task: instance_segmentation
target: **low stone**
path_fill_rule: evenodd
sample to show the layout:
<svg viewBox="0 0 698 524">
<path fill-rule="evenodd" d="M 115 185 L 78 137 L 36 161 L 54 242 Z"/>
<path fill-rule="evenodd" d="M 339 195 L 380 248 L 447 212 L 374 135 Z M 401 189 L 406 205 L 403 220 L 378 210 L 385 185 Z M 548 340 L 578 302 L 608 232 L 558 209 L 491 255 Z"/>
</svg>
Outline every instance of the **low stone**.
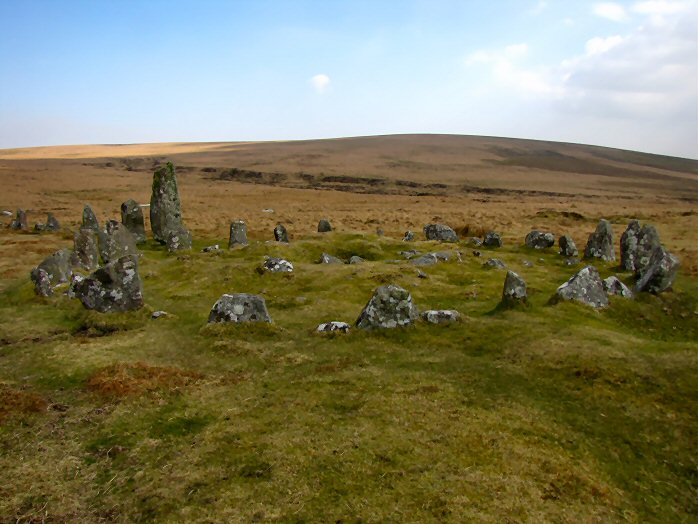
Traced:
<svg viewBox="0 0 698 524">
<path fill-rule="evenodd" d="M 404 257 L 409 260 L 410 259 L 420 254 L 420 252 L 416 250 L 412 249 L 413 250 L 400 251 L 398 254 Z"/>
<path fill-rule="evenodd" d="M 229 236 L 229 249 L 231 249 L 238 245 L 243 246 L 248 244 L 247 231 L 247 226 L 245 222 L 241 220 L 238 220 L 231 222 Z"/>
<path fill-rule="evenodd" d="M 383 229 L 379 227 L 379 228 L 376 229 L 376 235 L 379 236 L 384 236 L 384 234 L 385 234 Z"/>
<path fill-rule="evenodd" d="M 489 269 L 506 269 L 506 265 L 500 260 L 495 258 L 489 258 L 483 265 L 484 268 Z"/>
<path fill-rule="evenodd" d="M 53 291 L 51 287 L 51 282 L 50 277 L 47 271 L 39 267 L 35 267 L 31 272 L 30 277 L 34 285 L 34 290 L 37 295 L 47 297 L 52 295 Z"/>
<path fill-rule="evenodd" d="M 608 220 L 601 219 L 594 233 L 590 234 L 585 248 L 584 259 L 598 258 L 604 261 L 609 262 L 615 260 L 615 255 L 612 226 Z"/>
<path fill-rule="evenodd" d="M 433 265 L 437 263 L 438 259 L 433 253 L 429 253 L 410 260 L 410 263 L 417 266 L 422 266 Z"/>
<path fill-rule="evenodd" d="M 37 267 L 37 269 L 42 269 L 47 273 L 50 283 L 54 286 L 59 283 L 68 282 L 72 274 L 72 268 L 71 261 L 72 251 L 68 249 L 62 249 L 45 258 Z"/>
<path fill-rule="evenodd" d="M 486 232 L 483 242 L 484 247 L 502 247 L 502 240 L 500 235 L 494 231 Z"/>
<path fill-rule="evenodd" d="M 635 286 L 635 291 L 640 292 L 645 291 L 654 294 L 658 294 L 672 287 L 680 266 L 680 260 L 662 247 L 657 247 L 653 253 L 647 265 L 640 273 L 636 274 L 639 278 Z"/>
<path fill-rule="evenodd" d="M 565 265 L 570 266 L 578 265 L 581 262 L 579 258 L 571 257 L 573 258 L 569 258 L 564 261 Z"/>
<path fill-rule="evenodd" d="M 415 237 L 414 233 L 410 230 L 409 230 L 405 232 L 403 239 L 404 242 L 407 242 L 414 241 Z"/>
<path fill-rule="evenodd" d="M 237 294 L 223 294 L 213 306 L 210 312 L 208 322 L 213 323 L 230 322 L 234 323 L 249 322 L 262 322 L 271 323 L 272 321 L 267 309 L 265 301 L 263 297 L 257 295 L 242 293 Z"/>
<path fill-rule="evenodd" d="M 134 199 L 129 199 L 121 204 L 121 222 L 125 227 L 133 236 L 136 244 L 140 244 L 146 241 L 145 225 L 143 212 L 141 207 Z"/>
<path fill-rule="evenodd" d="M 458 238 L 454 230 L 450 227 L 444 224 L 433 223 L 435 224 L 426 224 L 423 229 L 426 239 L 429 240 L 444 242 L 457 242 Z"/>
<path fill-rule="evenodd" d="M 558 288 L 552 302 L 563 300 L 573 300 L 595 308 L 600 308 L 608 306 L 608 298 L 603 286 L 603 283 L 596 268 L 592 266 L 586 266 Z"/>
<path fill-rule="evenodd" d="M 11 211 L 7 210 L 4 210 L 0 212 L 0 213 L 2 216 L 9 217 L 13 215 Z"/>
<path fill-rule="evenodd" d="M 481 257 L 482 254 L 481 251 L 477 250 L 473 250 L 472 254 L 476 257 Z"/>
<path fill-rule="evenodd" d="M 340 259 L 334 256 L 330 255 L 326 253 L 322 253 L 321 257 L 320 258 L 320 263 L 323 264 L 344 264 L 344 262 Z"/>
<path fill-rule="evenodd" d="M 376 329 L 401 327 L 413 324 L 418 317 L 418 311 L 412 300 L 411 294 L 407 290 L 395 285 L 385 285 L 376 289 L 373 295 L 360 314 L 356 322 L 356 326 L 362 329 Z"/>
<path fill-rule="evenodd" d="M 471 237 L 468 239 L 468 243 L 473 246 L 475 247 L 479 247 L 482 246 L 483 242 L 480 238 L 476 237 Z"/>
<path fill-rule="evenodd" d="M 446 262 L 450 261 L 453 257 L 454 256 L 454 252 L 448 251 L 438 251 L 440 252 L 436 252 L 430 253 L 434 256 L 440 261 Z"/>
<path fill-rule="evenodd" d="M 527 303 L 527 289 L 525 281 L 516 273 L 509 270 L 505 278 L 501 303 L 506 306 L 512 306 Z"/>
<path fill-rule="evenodd" d="M 217 253 L 222 251 L 217 243 L 214 245 L 208 246 L 203 248 L 201 252 L 209 253 L 214 252 L 212 253 Z"/>
<path fill-rule="evenodd" d="M 352 256 L 351 256 L 348 263 L 351 264 L 362 264 L 366 261 L 364 259 L 359 256 L 355 255 L 354 255 Z"/>
<path fill-rule="evenodd" d="M 104 313 L 137 310 L 143 306 L 143 287 L 138 271 L 138 257 L 134 255 L 126 255 L 105 265 L 94 272 L 90 277 L 86 278 L 76 286 L 75 293 L 85 308 Z"/>
<path fill-rule="evenodd" d="M 21 209 L 17 209 L 15 219 L 10 223 L 9 228 L 15 230 L 28 230 L 28 224 L 26 215 L 25 211 Z"/>
<path fill-rule="evenodd" d="M 330 223 L 327 219 L 321 219 L 318 224 L 318 226 L 317 230 L 319 233 L 330 232 L 332 231 L 332 227 Z"/>
<path fill-rule="evenodd" d="M 190 232 L 182 227 L 181 229 L 172 229 L 167 232 L 166 246 L 169 253 L 185 250 L 190 250 L 192 247 L 192 236 Z"/>
<path fill-rule="evenodd" d="M 567 257 L 577 257 L 579 253 L 575 243 L 571 236 L 563 235 L 558 239 L 559 251 L 560 255 Z"/>
<path fill-rule="evenodd" d="M 135 238 L 124 225 L 114 220 L 109 220 L 106 225 L 106 228 L 100 238 L 100 253 L 103 263 L 108 263 L 116 260 L 124 256 L 138 254 Z"/>
<path fill-rule="evenodd" d="M 428 310 L 421 313 L 421 318 L 426 322 L 433 324 L 451 324 L 460 321 L 461 317 L 460 313 L 455 310 Z"/>
<path fill-rule="evenodd" d="M 350 325 L 347 323 L 339 321 L 333 321 L 329 322 L 320 324 L 317 328 L 317 333 L 334 333 L 332 332 L 348 333 L 350 330 Z"/>
<path fill-rule="evenodd" d="M 152 319 L 157 319 L 168 315 L 168 313 L 164 311 L 160 310 L 152 313 L 151 318 Z"/>
<path fill-rule="evenodd" d="M 40 223 L 36 223 L 34 227 L 34 231 L 37 232 L 42 232 L 46 230 L 46 224 Z"/>
<path fill-rule="evenodd" d="M 554 246 L 555 242 L 555 238 L 552 233 L 533 230 L 526 235 L 525 240 L 525 245 L 530 248 L 535 249 L 545 249 Z"/>
<path fill-rule="evenodd" d="M 531 261 L 527 260 L 522 260 L 521 263 L 524 267 L 530 268 L 534 266 L 534 265 Z"/>
<path fill-rule="evenodd" d="M 281 272 L 293 272 L 294 268 L 291 262 L 284 259 L 271 257 L 266 257 L 264 261 L 260 267 L 261 272 L 270 272 L 274 273 Z"/>
<path fill-rule="evenodd" d="M 417 272 L 417 277 L 421 279 L 427 279 L 428 277 L 428 275 L 421 270 L 418 269 Z"/>
<path fill-rule="evenodd" d="M 91 229 L 81 228 L 78 232 L 74 233 L 74 248 L 71 260 L 72 266 L 82 268 L 89 271 L 95 270 L 99 265 L 99 256 L 98 238 L 96 232 Z"/>
<path fill-rule="evenodd" d="M 289 239 L 287 231 L 285 227 L 281 224 L 277 224 L 273 231 L 275 240 L 279 242 L 289 243 Z"/>
<path fill-rule="evenodd" d="M 615 295 L 620 296 L 626 298 L 632 298 L 633 296 L 632 290 L 627 286 L 619 279 L 615 276 L 611 276 L 603 280 L 603 287 L 607 294 L 608 295 Z"/>
</svg>

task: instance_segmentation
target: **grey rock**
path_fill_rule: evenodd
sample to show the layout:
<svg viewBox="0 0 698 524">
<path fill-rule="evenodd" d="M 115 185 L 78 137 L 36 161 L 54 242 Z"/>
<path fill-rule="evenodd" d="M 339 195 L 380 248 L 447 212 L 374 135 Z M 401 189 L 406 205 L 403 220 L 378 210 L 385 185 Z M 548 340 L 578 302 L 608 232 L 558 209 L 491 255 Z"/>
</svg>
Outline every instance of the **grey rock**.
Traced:
<svg viewBox="0 0 698 524">
<path fill-rule="evenodd" d="M 564 235 L 559 238 L 558 242 L 559 246 L 559 251 L 560 255 L 567 257 L 577 257 L 579 253 L 575 243 L 571 236 Z"/>
<path fill-rule="evenodd" d="M 237 245 L 243 246 L 248 244 L 247 231 L 247 226 L 245 222 L 241 220 L 237 220 L 232 222 L 230 226 L 229 241 L 229 249 L 233 248 Z"/>
<path fill-rule="evenodd" d="M 511 306 L 521 304 L 525 304 L 527 301 L 527 289 L 525 281 L 516 273 L 509 270 L 505 278 L 502 296 L 502 304 L 506 306 Z"/>
<path fill-rule="evenodd" d="M 471 237 L 468 239 L 468 243 L 473 246 L 475 247 L 479 247 L 482 246 L 483 242 L 480 238 L 476 237 Z"/>
<path fill-rule="evenodd" d="M 352 255 L 354 256 L 351 256 L 348 263 L 351 264 L 362 264 L 366 261 L 361 257 L 356 255 Z"/>
<path fill-rule="evenodd" d="M 620 251 L 621 265 L 622 269 L 629 271 L 635 271 L 636 267 L 637 250 L 638 242 L 638 237 L 641 227 L 639 221 L 635 220 L 631 220 L 621 237 L 620 244 Z"/>
<path fill-rule="evenodd" d="M 59 222 L 51 212 L 50 211 L 47 215 L 46 230 L 49 231 L 58 231 L 62 228 L 61 227 Z"/>
<path fill-rule="evenodd" d="M 181 229 L 174 229 L 169 231 L 167 235 L 166 245 L 168 253 L 173 253 L 179 251 L 192 249 L 192 235 L 188 230 L 182 227 Z"/>
<path fill-rule="evenodd" d="M 99 265 L 99 256 L 98 238 L 96 232 L 91 229 L 82 228 L 74 234 L 74 248 L 71 260 L 73 267 L 78 267 L 90 271 L 96 270 Z"/>
<path fill-rule="evenodd" d="M 400 251 L 398 254 L 404 257 L 409 260 L 410 259 L 420 254 L 420 252 L 416 250 L 413 249 L 411 250 Z"/>
<path fill-rule="evenodd" d="M 405 232 L 403 239 L 404 242 L 407 242 L 414 241 L 415 237 L 414 233 L 410 230 L 409 230 Z"/>
<path fill-rule="evenodd" d="M 266 257 L 259 269 L 262 273 L 267 272 L 277 273 L 278 272 L 293 272 L 294 268 L 291 262 L 284 259 L 271 257 Z"/>
<path fill-rule="evenodd" d="M 433 253 L 429 253 L 410 260 L 410 263 L 417 266 L 425 266 L 437 264 L 438 259 Z"/>
<path fill-rule="evenodd" d="M 44 259 L 37 267 L 37 269 L 42 269 L 47 273 L 50 283 L 54 286 L 59 283 L 68 282 L 72 274 L 72 268 L 71 261 L 72 251 L 68 249 L 61 249 Z"/>
<path fill-rule="evenodd" d="M 317 328 L 317 333 L 334 333 L 332 332 L 348 333 L 350 330 L 350 325 L 347 323 L 339 321 L 333 321 L 329 322 L 320 324 Z"/>
<path fill-rule="evenodd" d="M 570 266 L 578 265 L 581 262 L 580 259 L 573 257 L 571 258 L 569 258 L 564 261 L 565 265 Z"/>
<path fill-rule="evenodd" d="M 121 222 L 134 237 L 136 244 L 140 244 L 146 242 L 145 226 L 143 212 L 141 207 L 134 199 L 130 199 L 122 203 L 121 208 Z"/>
<path fill-rule="evenodd" d="M 77 297 L 76 292 L 77 288 L 80 286 L 81 282 L 85 280 L 85 278 L 82 274 L 74 273 L 71 277 L 70 285 L 69 286 L 65 293 L 67 297 L 72 299 Z"/>
<path fill-rule="evenodd" d="M 457 242 L 458 238 L 454 230 L 447 225 L 435 223 L 435 224 L 426 224 L 423 229 L 426 239 L 444 242 Z"/>
<path fill-rule="evenodd" d="M 42 232 L 46 230 L 46 224 L 40 223 L 36 223 L 34 227 L 34 231 L 37 232 Z"/>
<path fill-rule="evenodd" d="M 637 247 L 633 257 L 634 265 L 634 271 L 639 274 L 642 275 L 649 265 L 653 254 L 658 249 L 662 247 L 658 233 L 654 227 L 650 225 L 643 225 L 640 230 L 637 236 Z"/>
<path fill-rule="evenodd" d="M 151 319 L 157 319 L 168 315 L 168 313 L 164 311 L 160 310 L 153 312 L 151 316 Z"/>
<path fill-rule="evenodd" d="M 412 300 L 411 294 L 407 290 L 395 285 L 385 285 L 376 289 L 373 295 L 360 314 L 356 322 L 356 326 L 362 329 L 396 328 L 413 324 L 418 317 L 418 311 Z"/>
<path fill-rule="evenodd" d="M 100 238 L 100 253 L 102 262 L 106 264 L 116 260 L 124 256 L 138 254 L 135 238 L 124 225 L 114 220 L 109 220 L 106 224 L 106 228 Z"/>
<path fill-rule="evenodd" d="M 85 308 L 104 313 L 137 310 L 143 306 L 143 287 L 138 271 L 138 257 L 134 255 L 127 255 L 113 261 L 97 270 L 77 285 L 75 291 L 76 297 L 79 298 Z"/>
<path fill-rule="evenodd" d="M 286 228 L 282 224 L 278 224 L 274 229 L 274 237 L 277 242 L 281 242 L 288 243 L 289 241 L 288 234 Z"/>
<path fill-rule="evenodd" d="M 500 235 L 494 231 L 486 232 L 483 242 L 484 247 L 502 247 L 502 240 Z"/>
<path fill-rule="evenodd" d="M 320 263 L 323 264 L 344 264 L 344 262 L 340 259 L 334 256 L 330 255 L 326 253 L 322 253 L 321 257 L 320 258 Z"/>
<path fill-rule="evenodd" d="M 608 295 L 615 295 L 620 296 L 626 298 L 632 298 L 633 296 L 632 290 L 627 286 L 619 279 L 615 276 L 611 276 L 603 280 L 603 287 L 607 294 Z"/>
<path fill-rule="evenodd" d="M 526 235 L 525 240 L 525 245 L 530 248 L 535 249 L 545 249 L 554 246 L 555 242 L 555 238 L 552 233 L 533 230 Z"/>
<path fill-rule="evenodd" d="M 455 310 L 428 310 L 421 313 L 421 318 L 427 323 L 440 325 L 445 324 L 451 324 L 460 321 L 461 317 L 460 313 Z"/>
<path fill-rule="evenodd" d="M 96 216 L 90 205 L 86 204 L 84 207 L 82 217 L 82 224 L 81 229 L 88 229 L 93 231 L 98 234 L 101 230 Z"/>
<path fill-rule="evenodd" d="M 572 300 L 596 308 L 600 308 L 608 306 L 608 298 L 603 286 L 603 283 L 596 268 L 592 266 L 586 266 L 557 289 L 556 294 L 553 298 L 553 303 L 562 300 Z"/>
<path fill-rule="evenodd" d="M 384 234 L 385 234 L 383 229 L 379 227 L 379 228 L 376 229 L 376 235 L 379 236 L 384 236 Z"/>
<path fill-rule="evenodd" d="M 601 219 L 594 233 L 590 234 L 585 248 L 584 259 L 598 258 L 604 261 L 609 262 L 615 260 L 615 253 L 612 227 L 609 221 Z"/>
<path fill-rule="evenodd" d="M 52 295 L 53 291 L 51 287 L 51 282 L 50 277 L 47 271 L 39 267 L 35 267 L 31 272 L 30 277 L 35 286 L 34 288 L 36 295 L 47 297 Z"/>
<path fill-rule="evenodd" d="M 25 211 L 21 209 L 17 209 L 15 219 L 10 223 L 9 228 L 15 230 L 28 230 L 28 224 L 26 215 Z"/>
<path fill-rule="evenodd" d="M 3 210 L 0 214 L 3 216 L 8 217 L 13 215 L 11 211 L 7 210 Z"/>
<path fill-rule="evenodd" d="M 272 321 L 267 309 L 264 298 L 257 295 L 242 293 L 238 294 L 223 294 L 213 306 L 210 312 L 208 322 L 211 323 L 230 322 L 234 323 L 249 322 L 262 322 L 271 323 Z"/>
<path fill-rule="evenodd" d="M 318 224 L 318 226 L 317 231 L 321 233 L 327 232 L 331 232 L 332 231 L 332 227 L 330 223 L 327 219 L 321 219 Z"/>
<path fill-rule="evenodd" d="M 201 252 L 210 253 L 218 253 L 222 251 L 217 243 L 214 245 L 208 246 L 203 248 Z"/>
<path fill-rule="evenodd" d="M 524 267 L 530 268 L 534 266 L 534 265 L 531 261 L 527 260 L 522 260 L 521 263 Z"/>
<path fill-rule="evenodd" d="M 419 268 L 417 271 L 417 277 L 421 279 L 427 279 L 428 277 L 428 275 L 421 270 Z"/>
<path fill-rule="evenodd" d="M 440 261 L 446 262 L 450 261 L 453 257 L 454 256 L 454 252 L 448 251 L 438 251 L 440 252 L 436 252 L 430 253 L 434 256 Z"/>
<path fill-rule="evenodd" d="M 484 268 L 489 269 L 506 269 L 506 265 L 500 260 L 495 258 L 489 258 L 483 265 Z"/>
<path fill-rule="evenodd" d="M 672 287 L 680 266 L 680 260 L 662 247 L 657 247 L 653 253 L 647 265 L 640 273 L 636 274 L 639 278 L 635 286 L 635 291 L 640 292 L 645 291 L 654 294 L 658 294 Z"/>
<path fill-rule="evenodd" d="M 186 245 L 185 237 L 190 235 L 185 234 L 186 229 L 183 223 L 180 198 L 178 190 L 177 179 L 174 165 L 169 161 L 165 166 L 161 167 L 154 172 L 152 186 L 152 191 L 150 203 L 150 219 L 153 236 L 155 240 L 163 244 L 170 244 L 169 237 L 174 233 L 178 238 L 177 245 Z"/>
</svg>

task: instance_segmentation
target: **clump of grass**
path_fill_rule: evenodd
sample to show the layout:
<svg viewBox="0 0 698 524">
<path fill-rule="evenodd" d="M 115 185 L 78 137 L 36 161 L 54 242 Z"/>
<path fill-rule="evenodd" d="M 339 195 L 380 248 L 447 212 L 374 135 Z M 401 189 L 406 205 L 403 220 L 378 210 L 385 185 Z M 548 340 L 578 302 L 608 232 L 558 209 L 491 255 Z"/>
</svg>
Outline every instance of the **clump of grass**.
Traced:
<svg viewBox="0 0 698 524">
<path fill-rule="evenodd" d="M 0 424 L 5 419 L 16 414 L 24 414 L 41 412 L 47 409 L 47 404 L 46 400 L 36 393 L 19 390 L 8 385 L 0 383 Z"/>
<path fill-rule="evenodd" d="M 147 322 L 151 312 L 147 307 L 138 311 L 130 312 L 104 314 L 94 311 L 82 309 L 75 314 L 72 330 L 72 334 L 76 336 L 95 337 L 100 337 L 109 335 L 117 332 L 132 331 L 143 327 Z"/>
<path fill-rule="evenodd" d="M 151 366 L 143 362 L 118 363 L 99 369 L 90 376 L 86 384 L 88 390 L 104 397 L 116 398 L 133 396 L 157 390 L 163 390 L 172 391 L 191 384 L 203 378 L 203 375 L 197 372 L 170 367 Z"/>
</svg>

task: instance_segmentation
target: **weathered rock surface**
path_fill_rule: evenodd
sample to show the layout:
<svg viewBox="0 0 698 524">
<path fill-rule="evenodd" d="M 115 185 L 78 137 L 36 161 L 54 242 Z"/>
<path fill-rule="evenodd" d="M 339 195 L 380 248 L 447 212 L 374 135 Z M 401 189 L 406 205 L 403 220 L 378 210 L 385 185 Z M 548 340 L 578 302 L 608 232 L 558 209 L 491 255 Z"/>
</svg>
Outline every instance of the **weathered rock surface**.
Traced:
<svg viewBox="0 0 698 524">
<path fill-rule="evenodd" d="M 376 289 L 372 297 L 362 311 L 356 322 L 356 326 L 362 329 L 371 329 L 392 328 L 410 325 L 418 318 L 418 311 L 412 300 L 411 294 L 407 290 L 395 285 L 385 285 Z"/>
<path fill-rule="evenodd" d="M 406 250 L 398 252 L 398 254 L 409 260 L 410 259 L 416 256 L 421 254 L 420 252 L 414 249 L 410 249 L 412 250 Z"/>
<path fill-rule="evenodd" d="M 214 245 L 204 247 L 201 251 L 207 253 L 218 253 L 222 251 L 217 243 Z"/>
<path fill-rule="evenodd" d="M 25 211 L 21 209 L 17 209 L 15 219 L 10 223 L 9 228 L 15 230 L 28 230 L 28 224 L 26 215 Z"/>
<path fill-rule="evenodd" d="M 59 231 L 61 228 L 59 221 L 57 220 L 53 214 L 53 213 L 49 212 L 47 215 L 46 230 L 49 231 Z"/>
<path fill-rule="evenodd" d="M 101 230 L 97 218 L 89 203 L 84 206 L 82 217 L 82 229 L 89 229 L 98 234 Z"/>
<path fill-rule="evenodd" d="M 414 233 L 410 230 L 409 230 L 405 232 L 403 239 L 403 241 L 407 242 L 414 241 L 415 237 Z"/>
<path fill-rule="evenodd" d="M 635 286 L 635 291 L 645 291 L 654 294 L 658 294 L 672 287 L 680 266 L 680 260 L 662 247 L 657 247 L 654 251 L 647 265 L 641 271 L 637 273 L 638 279 Z"/>
<path fill-rule="evenodd" d="M 210 312 L 208 321 L 209 323 L 230 322 L 236 323 L 245 322 L 262 322 L 271 323 L 272 321 L 267 309 L 265 301 L 263 297 L 257 295 L 242 293 L 237 294 L 223 294 L 213 306 Z"/>
<path fill-rule="evenodd" d="M 584 258 L 598 258 L 607 262 L 615 260 L 615 253 L 612 226 L 609 221 L 601 219 L 594 233 L 590 234 L 585 249 Z"/>
<path fill-rule="evenodd" d="M 615 276 L 611 276 L 603 280 L 603 287 L 607 294 L 608 295 L 615 295 L 620 296 L 626 298 L 632 298 L 633 296 L 632 290 L 627 286 L 619 279 Z"/>
<path fill-rule="evenodd" d="M 592 266 L 586 266 L 557 289 L 556 294 L 553 298 L 553 303 L 562 300 L 573 300 L 595 308 L 599 308 L 608 306 L 608 298 L 604 289 L 602 281 L 596 268 Z"/>
<path fill-rule="evenodd" d="M 410 259 L 410 263 L 417 266 L 424 266 L 437 264 L 438 258 L 432 253 L 428 253 L 415 258 Z"/>
<path fill-rule="evenodd" d="M 37 267 L 37 269 L 42 269 L 47 273 L 50 283 L 54 286 L 59 283 L 68 282 L 72 274 L 72 268 L 71 261 L 72 251 L 69 249 L 62 249 L 45 258 Z"/>
<path fill-rule="evenodd" d="M 571 236 L 564 235 L 559 238 L 558 242 L 559 246 L 559 252 L 561 256 L 568 257 L 577 257 L 579 253 L 575 243 Z"/>
<path fill-rule="evenodd" d="M 365 262 L 365 260 L 361 257 L 356 255 L 352 255 L 354 256 L 351 256 L 348 263 L 351 264 L 361 264 Z"/>
<path fill-rule="evenodd" d="M 468 239 L 468 243 L 473 246 L 475 247 L 479 247 L 482 246 L 483 242 L 480 238 L 476 237 L 471 237 Z"/>
<path fill-rule="evenodd" d="M 138 271 L 138 257 L 134 255 L 126 255 L 96 270 L 92 275 L 76 285 L 75 294 L 80 300 L 85 308 L 104 313 L 137 310 L 143 306 L 143 292 L 142 283 Z"/>
<path fill-rule="evenodd" d="M 321 219 L 318 224 L 318 229 L 317 227 L 318 232 L 322 233 L 326 232 L 330 232 L 332 231 L 332 227 L 330 223 L 327 219 Z"/>
<path fill-rule="evenodd" d="M 635 264 L 637 253 L 637 238 L 641 228 L 639 221 L 635 220 L 631 220 L 621 237 L 620 244 L 620 256 L 621 260 L 620 264 L 623 269 L 629 271 L 635 271 Z"/>
<path fill-rule="evenodd" d="M 277 224 L 277 225 L 274 229 L 274 237 L 277 242 L 289 243 L 288 233 L 285 227 L 281 224 Z"/>
<path fill-rule="evenodd" d="M 494 231 L 486 232 L 483 242 L 484 247 L 502 247 L 502 240 L 500 235 Z"/>
<path fill-rule="evenodd" d="M 553 247 L 555 242 L 555 238 L 552 233 L 533 230 L 526 235 L 525 240 L 525 245 L 530 248 L 537 249 L 543 249 Z"/>
<path fill-rule="evenodd" d="M 99 265 L 99 258 L 100 258 L 97 233 L 91 229 L 81 228 L 78 232 L 74 233 L 74 248 L 71 260 L 72 266 L 82 268 L 89 271 L 95 270 Z"/>
<path fill-rule="evenodd" d="M 190 250 L 192 247 L 192 236 L 190 232 L 182 227 L 181 229 L 175 230 L 171 230 L 168 232 L 166 244 L 168 253 L 171 253 L 183 250 Z"/>
<path fill-rule="evenodd" d="M 323 264 L 344 264 L 344 261 L 340 259 L 337 257 L 330 255 L 326 253 L 322 253 L 321 257 L 320 258 L 320 263 Z"/>
<path fill-rule="evenodd" d="M 461 317 L 460 313 L 455 310 L 428 310 L 421 313 L 421 318 L 426 322 L 433 324 L 451 324 L 460 321 Z"/>
<path fill-rule="evenodd" d="M 272 257 L 267 257 L 259 268 L 259 271 L 263 273 L 266 272 L 270 272 L 274 273 L 279 272 L 293 272 L 294 268 L 291 262 L 284 259 Z"/>
<path fill-rule="evenodd" d="M 130 199 L 122 203 L 121 208 L 121 222 L 125 227 L 134 237 L 136 244 L 140 244 L 146 241 L 145 227 L 144 218 L 141 206 L 134 199 Z"/>
<path fill-rule="evenodd" d="M 333 321 L 329 322 L 320 324 L 317 328 L 317 333 L 330 333 L 334 332 L 347 333 L 350 331 L 350 325 L 347 323 L 339 321 Z"/>
<path fill-rule="evenodd" d="M 168 244 L 168 239 L 173 232 L 180 240 L 187 236 L 184 232 L 187 231 L 182 220 L 181 204 L 174 165 L 169 161 L 165 166 L 161 167 L 154 172 L 152 186 L 152 191 L 150 203 L 150 219 L 153 236 L 155 240 L 163 244 Z"/>
<path fill-rule="evenodd" d="M 229 250 L 237 246 L 243 246 L 248 244 L 247 230 L 247 226 L 245 222 L 241 220 L 238 220 L 231 222 L 229 236 Z"/>
<path fill-rule="evenodd" d="M 487 269 L 506 269 L 506 265 L 500 260 L 495 258 L 489 258 L 484 264 L 483 262 L 483 267 Z"/>
<path fill-rule="evenodd" d="M 444 242 L 457 242 L 458 238 L 454 230 L 450 227 L 444 224 L 433 223 L 435 224 L 426 224 L 423 229 L 426 239 Z"/>
<path fill-rule="evenodd" d="M 102 261 L 106 264 L 116 260 L 124 256 L 138 254 L 135 238 L 124 225 L 114 220 L 108 220 L 105 230 L 100 238 L 100 253 Z"/>
<path fill-rule="evenodd" d="M 66 296 L 71 299 L 76 298 L 76 290 L 85 279 L 86 277 L 78 273 L 74 273 L 71 277 L 70 285 L 69 286 L 65 293 Z"/>
<path fill-rule="evenodd" d="M 37 295 L 47 297 L 53 294 L 50 277 L 47 271 L 39 267 L 35 267 L 31 272 L 30 277 L 34 285 L 35 292 Z"/>
<path fill-rule="evenodd" d="M 509 270 L 505 278 L 502 296 L 502 303 L 506 306 L 512 306 L 527 303 L 527 289 L 525 281 L 516 273 Z"/>
</svg>

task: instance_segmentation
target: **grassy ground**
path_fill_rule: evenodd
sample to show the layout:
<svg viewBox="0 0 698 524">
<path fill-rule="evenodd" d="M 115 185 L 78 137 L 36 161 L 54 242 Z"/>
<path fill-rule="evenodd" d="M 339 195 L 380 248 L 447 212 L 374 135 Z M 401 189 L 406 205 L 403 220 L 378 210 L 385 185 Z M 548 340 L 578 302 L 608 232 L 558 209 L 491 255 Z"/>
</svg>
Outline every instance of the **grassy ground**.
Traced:
<svg viewBox="0 0 698 524">
<path fill-rule="evenodd" d="M 27 276 L 4 281 L 0 295 L 0 522 L 28 521 L 347 522 L 694 522 L 698 517 L 698 389 L 698 283 L 694 277 L 679 275 L 674 292 L 634 300 L 612 299 L 610 308 L 599 312 L 578 304 L 547 305 L 556 287 L 581 267 L 568 268 L 554 251 L 538 253 L 511 244 L 474 258 L 466 245 L 444 246 L 421 241 L 408 245 L 420 250 L 461 249 L 464 258 L 423 268 L 430 278 L 418 279 L 415 266 L 398 261 L 406 243 L 370 235 L 330 233 L 296 240 L 289 245 L 260 242 L 222 254 L 200 253 L 199 249 L 222 239 L 199 239 L 191 253 L 169 257 L 161 246 L 148 242 L 141 262 L 146 308 L 135 313 L 99 315 L 60 295 L 45 299 L 36 297 Z M 377 285 L 395 283 L 409 289 L 419 308 L 454 308 L 464 314 L 464 322 L 443 328 L 422 324 L 406 329 L 323 337 L 313 332 L 320 321 L 354 321 Z M 265 296 L 274 325 L 206 325 L 209 309 L 223 292 L 255 292 Z M 488 256 L 496 256 L 524 277 L 529 287 L 530 307 L 519 310 L 498 310 L 505 272 L 480 267 Z M 266 254 L 287 257 L 296 267 L 294 274 L 259 274 L 254 270 Z M 316 265 L 322 251 L 346 258 L 355 253 L 369 260 L 364 265 Z M 3 243 L 19 239 L 29 246 L 37 236 L 1 232 Z M 598 264 L 602 277 L 618 273 L 612 265 Z M 151 321 L 150 312 L 163 309 L 170 315 Z M 66 238 L 52 237 L 55 244 L 68 245 Z"/>
</svg>

